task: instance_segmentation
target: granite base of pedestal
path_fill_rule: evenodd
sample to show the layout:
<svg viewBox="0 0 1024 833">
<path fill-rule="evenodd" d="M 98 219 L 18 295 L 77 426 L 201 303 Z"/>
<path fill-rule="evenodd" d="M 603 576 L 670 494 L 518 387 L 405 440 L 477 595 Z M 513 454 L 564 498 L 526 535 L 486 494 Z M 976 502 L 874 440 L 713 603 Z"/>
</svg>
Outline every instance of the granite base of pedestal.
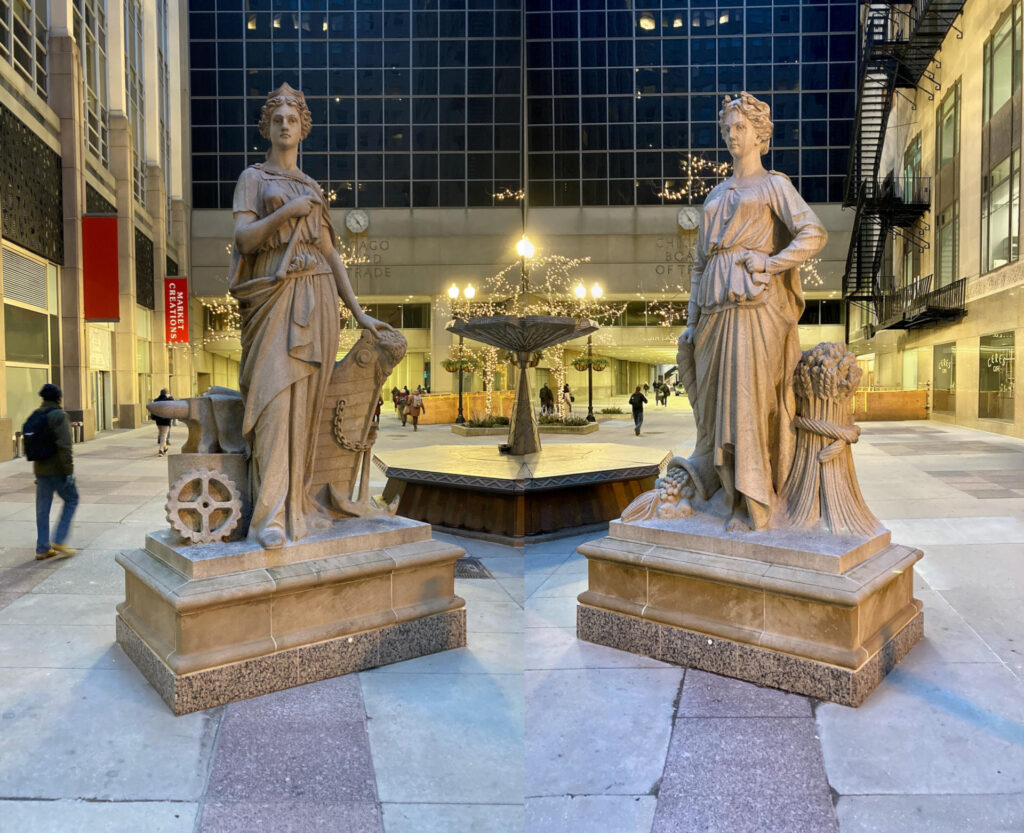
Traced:
<svg viewBox="0 0 1024 833">
<path fill-rule="evenodd" d="M 685 520 L 647 525 L 612 522 L 609 536 L 578 547 L 588 559 L 588 589 L 578 597 L 577 634 L 580 639 L 682 665 L 849 706 L 858 706 L 923 635 L 922 603 L 913 598 L 913 566 L 922 554 L 919 550 L 889 543 L 887 534 L 849 543 L 844 552 L 819 552 L 817 558 L 805 558 L 816 567 L 799 567 L 798 553 L 810 550 L 811 533 L 806 543 L 765 533 L 766 546 L 758 546 L 753 532 L 741 546 L 722 546 L 718 536 L 702 544 L 699 533 L 681 531 L 673 546 L 672 524 L 686 530 Z"/>
<path fill-rule="evenodd" d="M 336 676 L 466 645 L 465 602 L 454 593 L 454 563 L 465 553 L 461 547 L 432 539 L 429 525 L 402 518 L 349 519 L 278 550 L 263 550 L 248 541 L 190 546 L 166 530 L 147 536 L 145 548 L 117 555 L 126 575 L 126 600 L 118 606 L 117 641 L 175 714 L 182 714 Z"/>
<path fill-rule="evenodd" d="M 563 443 L 546 445 L 539 453 L 519 456 L 501 454 L 495 446 L 443 446 L 380 454 L 373 459 L 388 479 L 382 498 L 387 503 L 399 497 L 398 514 L 424 521 L 438 528 L 513 544 L 578 533 L 581 528 L 593 528 L 619 516 L 634 498 L 651 488 L 670 455 L 645 448 L 605 443 Z"/>
</svg>

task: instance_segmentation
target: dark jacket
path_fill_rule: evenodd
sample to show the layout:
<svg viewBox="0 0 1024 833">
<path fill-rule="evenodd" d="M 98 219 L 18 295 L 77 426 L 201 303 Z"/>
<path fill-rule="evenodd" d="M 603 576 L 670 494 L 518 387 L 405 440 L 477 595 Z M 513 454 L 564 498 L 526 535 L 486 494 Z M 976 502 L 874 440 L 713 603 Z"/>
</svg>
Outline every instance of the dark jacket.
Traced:
<svg viewBox="0 0 1024 833">
<path fill-rule="evenodd" d="M 153 419 L 157 426 L 170 426 L 172 422 L 171 418 L 162 417 L 154 415 Z M 173 397 L 162 394 L 153 401 L 173 401 Z"/>
<path fill-rule="evenodd" d="M 44 460 L 33 461 L 33 473 L 38 476 L 65 476 L 73 474 L 72 441 L 70 421 L 65 411 L 61 409 L 57 403 L 45 400 L 38 410 L 46 413 L 50 427 L 55 436 L 57 445 L 57 454 Z"/>
<path fill-rule="evenodd" d="M 643 412 L 643 407 L 648 401 L 646 397 L 641 393 L 635 393 L 630 396 L 629 402 L 634 412 Z"/>
</svg>

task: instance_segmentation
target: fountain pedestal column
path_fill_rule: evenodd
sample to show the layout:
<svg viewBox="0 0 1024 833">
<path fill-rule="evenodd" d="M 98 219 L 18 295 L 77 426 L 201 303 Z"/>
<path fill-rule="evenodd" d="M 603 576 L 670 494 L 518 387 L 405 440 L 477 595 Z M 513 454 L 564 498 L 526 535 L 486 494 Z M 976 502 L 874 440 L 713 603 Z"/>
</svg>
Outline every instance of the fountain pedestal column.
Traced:
<svg viewBox="0 0 1024 833">
<path fill-rule="evenodd" d="M 512 455 L 525 455 L 539 452 L 541 446 L 536 416 L 532 403 L 532 395 L 527 374 L 531 353 L 518 350 L 516 354 L 519 377 L 510 420 L 510 427 L 507 444 L 499 446 L 500 451 Z"/>
</svg>

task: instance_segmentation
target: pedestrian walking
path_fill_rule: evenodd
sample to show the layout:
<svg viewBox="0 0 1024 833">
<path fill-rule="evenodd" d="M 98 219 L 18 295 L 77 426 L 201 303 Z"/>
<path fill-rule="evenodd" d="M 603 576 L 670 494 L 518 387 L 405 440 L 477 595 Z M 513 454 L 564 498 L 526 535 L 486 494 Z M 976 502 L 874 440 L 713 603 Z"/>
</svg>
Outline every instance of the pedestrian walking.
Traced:
<svg viewBox="0 0 1024 833">
<path fill-rule="evenodd" d="M 396 398 L 396 403 L 399 417 L 401 420 L 401 424 L 404 428 L 407 422 L 407 407 L 409 395 L 407 389 L 398 391 Z"/>
<path fill-rule="evenodd" d="M 421 413 L 425 413 L 425 408 L 420 391 L 418 390 L 410 395 L 406 409 L 408 415 L 412 421 L 414 431 L 418 431 L 418 419 Z"/>
<path fill-rule="evenodd" d="M 79 498 L 76 486 L 73 466 L 71 425 L 67 414 L 60 406 L 63 392 L 54 384 L 45 384 L 39 393 L 43 401 L 40 407 L 30 415 L 22 430 L 26 458 L 33 462 L 33 470 L 36 477 L 36 512 L 37 528 L 36 559 L 41 560 L 58 555 L 74 555 L 76 550 L 66 545 L 73 516 L 77 507 Z M 49 529 L 49 522 L 54 493 L 62 499 L 63 505 L 58 524 L 52 538 Z"/>
<path fill-rule="evenodd" d="M 571 392 L 570 386 L 566 383 L 563 388 L 562 395 L 562 401 L 566 411 L 567 415 L 572 413 L 572 404 L 574 401 L 574 397 Z"/>
<path fill-rule="evenodd" d="M 379 424 L 381 414 L 381 410 L 383 405 L 383 399 L 379 396 L 377 405 L 376 406 L 372 421 L 377 424 Z"/>
<path fill-rule="evenodd" d="M 553 413 L 554 407 L 554 394 L 546 382 L 545 382 L 539 392 L 541 408 L 541 415 L 547 415 Z"/>
<path fill-rule="evenodd" d="M 398 397 L 400 392 L 398 387 L 396 386 L 391 389 L 391 395 L 394 408 L 396 415 L 398 412 Z"/>
<path fill-rule="evenodd" d="M 635 428 L 635 435 L 639 437 L 644 416 L 644 405 L 648 403 L 647 399 L 641 391 L 641 387 L 637 386 L 634 393 L 629 400 L 629 404 L 631 405 Z"/>
<path fill-rule="evenodd" d="M 172 419 L 154 415 L 154 420 L 157 426 L 158 432 L 157 442 L 158 446 L 158 456 L 164 456 L 167 452 L 170 434 Z M 161 389 L 160 394 L 155 401 L 172 401 L 173 397 L 169 396 L 166 389 Z"/>
</svg>

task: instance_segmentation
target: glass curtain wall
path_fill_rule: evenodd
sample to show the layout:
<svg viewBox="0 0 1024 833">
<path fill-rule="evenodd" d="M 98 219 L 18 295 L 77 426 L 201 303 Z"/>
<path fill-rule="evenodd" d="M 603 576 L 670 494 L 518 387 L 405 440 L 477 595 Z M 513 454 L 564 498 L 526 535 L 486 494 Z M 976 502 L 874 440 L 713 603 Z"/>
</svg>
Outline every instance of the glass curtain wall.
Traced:
<svg viewBox="0 0 1024 833">
<path fill-rule="evenodd" d="M 192 104 L 193 202 L 196 208 L 230 208 L 236 179 L 245 166 L 263 160 L 267 144 L 255 128 L 266 93 L 286 82 L 306 93 L 315 129 L 302 144 L 300 166 L 323 185 L 333 207 L 497 206 L 521 188 L 521 0 L 392 0 L 371 2 L 298 0 L 285 4 L 251 0 L 241 12 L 237 3 L 195 0 L 189 4 Z"/>
</svg>

